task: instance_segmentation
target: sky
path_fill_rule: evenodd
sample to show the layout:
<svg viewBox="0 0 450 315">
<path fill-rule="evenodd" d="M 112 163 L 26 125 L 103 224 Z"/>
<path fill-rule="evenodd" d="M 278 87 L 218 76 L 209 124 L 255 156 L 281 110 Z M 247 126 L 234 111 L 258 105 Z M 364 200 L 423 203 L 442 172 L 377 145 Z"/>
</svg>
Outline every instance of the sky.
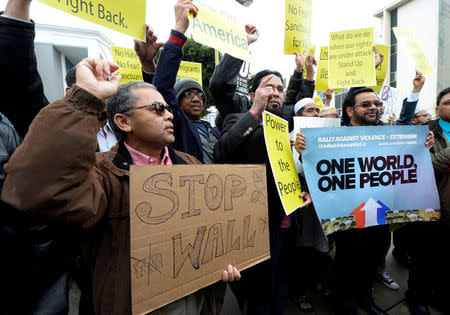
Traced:
<svg viewBox="0 0 450 315">
<path fill-rule="evenodd" d="M 259 40 L 250 46 L 251 58 L 250 72 L 255 73 L 262 69 L 279 70 L 285 77 L 293 71 L 295 64 L 293 56 L 283 54 L 284 36 L 284 0 L 253 0 L 253 4 L 248 8 L 238 5 L 240 11 L 235 14 L 240 17 L 242 22 L 255 25 L 260 33 Z M 382 9 L 394 0 L 379 0 L 375 1 L 359 0 L 313 0 L 312 43 L 318 47 L 328 45 L 328 32 L 373 27 L 378 26 L 377 19 L 372 16 L 377 11 Z M 131 37 L 70 15 L 33 0 L 31 8 L 31 17 L 36 23 L 97 30 L 103 33 L 117 46 L 133 48 L 133 41 Z M 175 23 L 173 7 L 177 0 L 147 0 L 146 21 L 155 31 L 161 41 L 165 41 L 168 37 L 171 29 Z M 0 0 L 0 11 L 5 8 L 7 0 Z M 375 39 L 375 44 L 385 44 L 380 42 Z M 320 49 L 316 49 L 317 56 Z"/>
</svg>

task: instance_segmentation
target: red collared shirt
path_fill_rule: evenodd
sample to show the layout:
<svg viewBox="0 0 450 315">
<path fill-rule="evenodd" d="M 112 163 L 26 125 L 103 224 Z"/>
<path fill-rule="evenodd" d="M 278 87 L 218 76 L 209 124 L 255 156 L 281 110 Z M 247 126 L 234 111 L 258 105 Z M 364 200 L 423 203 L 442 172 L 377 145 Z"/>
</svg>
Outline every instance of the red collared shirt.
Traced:
<svg viewBox="0 0 450 315">
<path fill-rule="evenodd" d="M 135 165 L 158 165 L 158 159 L 144 154 L 134 149 L 125 143 L 124 143 L 132 158 L 134 166 Z M 163 165 L 172 165 L 172 162 L 170 158 L 168 149 L 166 146 L 163 150 L 163 156 L 160 164 Z"/>
</svg>

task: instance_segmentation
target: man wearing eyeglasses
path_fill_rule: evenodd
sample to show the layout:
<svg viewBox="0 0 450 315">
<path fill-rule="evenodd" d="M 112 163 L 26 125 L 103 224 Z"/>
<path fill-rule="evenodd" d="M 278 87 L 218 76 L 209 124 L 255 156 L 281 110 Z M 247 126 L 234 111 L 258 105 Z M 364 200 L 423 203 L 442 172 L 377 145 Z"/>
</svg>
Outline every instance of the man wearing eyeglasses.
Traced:
<svg viewBox="0 0 450 315">
<path fill-rule="evenodd" d="M 388 224 L 361 229 L 342 231 L 332 235 L 335 242 L 336 250 L 335 262 L 337 307 L 338 314 L 355 314 L 359 306 L 370 314 L 388 314 L 374 302 L 372 297 L 373 283 L 377 274 L 392 284 L 393 280 L 386 273 L 381 271 L 385 257 L 390 247 L 391 237 Z M 380 119 L 383 112 L 383 103 L 371 88 L 363 87 L 350 88 L 344 102 L 342 120 L 346 126 L 381 126 L 385 125 Z M 404 100 L 401 114 L 396 125 L 407 125 L 411 124 L 421 88 L 423 87 L 425 79 L 422 75 L 416 74 L 413 83 L 413 89 L 411 95 Z M 304 151 L 306 142 L 303 134 L 297 134 L 296 147 Z M 429 134 L 426 145 L 430 148 L 434 140 L 432 133 Z"/>
<path fill-rule="evenodd" d="M 414 125 L 418 125 L 425 124 L 429 121 L 431 120 L 432 116 L 427 110 L 417 110 L 413 118 L 412 123 Z"/>
</svg>

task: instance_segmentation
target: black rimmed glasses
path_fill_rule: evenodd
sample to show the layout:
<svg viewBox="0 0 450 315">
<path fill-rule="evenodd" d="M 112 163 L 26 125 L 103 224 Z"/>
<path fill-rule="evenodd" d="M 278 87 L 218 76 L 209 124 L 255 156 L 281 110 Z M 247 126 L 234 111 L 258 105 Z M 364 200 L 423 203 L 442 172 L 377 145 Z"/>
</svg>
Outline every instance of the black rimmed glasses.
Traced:
<svg viewBox="0 0 450 315">
<path fill-rule="evenodd" d="M 151 104 L 149 104 L 141 106 L 134 108 L 130 108 L 125 110 L 120 113 L 125 114 L 126 114 L 134 112 L 134 111 L 139 109 L 153 107 L 159 116 L 164 116 L 166 110 L 171 113 L 172 113 L 172 111 L 171 107 L 167 106 L 160 102 L 156 101 Z"/>
<path fill-rule="evenodd" d="M 194 98 L 192 97 L 196 96 L 201 99 L 204 99 L 205 95 L 203 92 L 199 92 L 197 93 L 189 91 L 186 91 L 182 93 L 182 95 L 187 97 Z"/>
</svg>

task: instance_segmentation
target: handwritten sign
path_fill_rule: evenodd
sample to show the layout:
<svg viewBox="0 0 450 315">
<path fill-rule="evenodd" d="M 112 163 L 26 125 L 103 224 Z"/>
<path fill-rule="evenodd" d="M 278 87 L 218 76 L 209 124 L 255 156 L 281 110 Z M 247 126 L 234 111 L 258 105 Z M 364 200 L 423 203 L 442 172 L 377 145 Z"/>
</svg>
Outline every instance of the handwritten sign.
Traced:
<svg viewBox="0 0 450 315">
<path fill-rule="evenodd" d="M 329 38 L 329 84 L 330 88 L 335 88 L 359 86 L 372 86 L 376 85 L 375 61 L 373 51 L 373 28 L 348 31 L 334 32 L 330 33 Z"/>
<path fill-rule="evenodd" d="M 242 270 L 270 258 L 265 165 L 175 165 L 173 166 L 130 166 L 130 210 L 132 314 L 145 314 L 219 280 L 223 271 L 230 263 Z"/>
<path fill-rule="evenodd" d="M 285 31 L 284 54 L 292 54 L 295 52 L 302 54 L 305 50 L 308 51 L 311 45 L 312 7 L 312 0 L 285 0 Z"/>
<path fill-rule="evenodd" d="M 312 128 L 302 130 L 306 137 L 307 147 L 302 154 L 302 160 L 309 189 L 318 215 L 326 234 L 341 230 L 387 224 L 395 222 L 428 221 L 439 219 L 440 214 L 439 210 L 440 206 L 429 150 L 424 146 L 428 132 L 428 126 L 385 126 L 381 127 L 370 126 L 366 127 Z M 420 213 L 428 213 L 426 216 Z"/>
<path fill-rule="evenodd" d="M 375 93 L 379 94 L 384 84 L 385 79 L 388 67 L 389 51 L 389 46 L 385 45 L 375 45 L 380 53 L 382 53 L 384 56 L 383 62 L 376 68 L 376 77 L 377 85 L 375 86 L 370 86 L 375 92 Z"/>
<path fill-rule="evenodd" d="M 320 50 L 319 60 L 318 63 L 316 80 L 315 91 L 326 91 L 329 89 L 328 80 L 328 73 L 329 75 L 328 66 L 328 47 L 326 46 L 322 46 Z M 341 89 L 334 89 L 336 93 L 337 92 L 341 92 L 343 90 Z"/>
<path fill-rule="evenodd" d="M 184 61 L 181 61 L 178 73 L 177 74 L 177 79 L 185 78 L 189 78 L 194 80 L 202 86 L 202 64 L 200 63 Z"/>
<path fill-rule="evenodd" d="M 288 125 L 287 121 L 266 111 L 263 114 L 263 121 L 265 141 L 270 163 L 280 198 L 282 202 L 285 213 L 288 215 L 295 211 L 303 202 L 303 199 L 299 197 L 301 190 L 301 186 L 295 166 L 292 154 L 290 148 Z"/>
<path fill-rule="evenodd" d="M 138 57 L 133 49 L 121 48 L 122 47 L 111 46 L 111 51 L 113 58 L 114 62 L 119 65 L 120 69 L 116 72 L 122 76 L 121 84 L 126 83 L 132 81 L 142 81 L 143 79 L 142 75 L 141 64 Z"/>
<path fill-rule="evenodd" d="M 425 75 L 429 73 L 434 72 L 434 70 L 432 66 L 426 57 L 424 52 L 420 44 L 411 29 L 405 28 L 394 27 L 393 30 L 396 37 L 398 41 L 401 45 L 405 47 L 409 55 L 412 60 L 417 71 Z"/>
<path fill-rule="evenodd" d="M 244 60 L 249 61 L 250 57 L 249 55 L 247 39 L 244 26 L 233 13 L 232 11 L 226 9 L 230 0 L 214 1 L 196 0 L 195 3 L 199 10 L 198 14 L 194 16 L 190 13 L 191 19 L 192 33 L 195 41 L 205 45 L 227 53 L 237 58 Z"/>
<path fill-rule="evenodd" d="M 130 0 L 126 1 L 118 0 L 67 0 L 38 0 L 41 2 L 55 8 L 70 14 L 119 32 L 137 38 L 141 40 L 145 40 L 145 22 L 146 0 Z"/>
</svg>

